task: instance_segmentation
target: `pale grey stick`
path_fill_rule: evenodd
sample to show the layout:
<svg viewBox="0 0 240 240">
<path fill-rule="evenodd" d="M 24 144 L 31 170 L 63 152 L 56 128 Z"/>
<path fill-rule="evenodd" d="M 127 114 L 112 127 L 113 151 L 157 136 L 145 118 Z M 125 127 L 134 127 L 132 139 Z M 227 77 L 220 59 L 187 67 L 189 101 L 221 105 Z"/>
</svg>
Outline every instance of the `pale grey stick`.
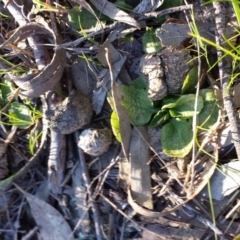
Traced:
<svg viewBox="0 0 240 240">
<path fill-rule="evenodd" d="M 78 151 L 79 159 L 81 165 L 82 171 L 82 176 L 85 183 L 85 184 L 89 199 L 89 203 L 91 206 L 93 213 L 95 227 L 97 238 L 98 240 L 102 240 L 103 238 L 103 236 L 100 221 L 100 216 L 99 211 L 93 198 L 93 193 L 92 188 L 88 187 L 90 186 L 90 179 L 88 171 L 85 160 L 84 154 L 82 150 L 78 147 Z M 77 144 L 78 141 L 78 134 L 76 131 L 74 134 L 74 139 Z"/>
<path fill-rule="evenodd" d="M 232 91 L 228 89 L 229 84 L 231 76 L 232 58 L 224 55 L 224 53 L 217 47 L 218 64 L 219 72 L 219 77 L 221 82 L 223 98 L 224 106 L 225 110 L 226 110 L 230 125 L 232 137 L 237 154 L 238 159 L 240 160 L 240 122 L 237 110 L 235 105 L 233 101 Z M 228 16 L 227 5 L 228 3 L 212 2 L 215 9 L 215 17 L 216 29 L 215 40 L 217 45 L 224 47 L 224 41 L 225 43 L 224 37 L 226 29 L 227 22 L 226 21 L 226 17 Z"/>
</svg>

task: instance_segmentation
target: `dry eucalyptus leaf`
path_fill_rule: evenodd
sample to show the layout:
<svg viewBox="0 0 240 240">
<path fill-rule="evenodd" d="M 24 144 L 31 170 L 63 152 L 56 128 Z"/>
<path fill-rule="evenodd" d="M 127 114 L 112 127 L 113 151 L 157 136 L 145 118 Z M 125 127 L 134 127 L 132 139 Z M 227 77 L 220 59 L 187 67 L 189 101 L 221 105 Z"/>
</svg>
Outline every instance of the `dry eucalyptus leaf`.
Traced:
<svg viewBox="0 0 240 240">
<path fill-rule="evenodd" d="M 22 90 L 21 95 L 31 98 L 37 97 L 49 90 L 50 90 L 58 83 L 62 76 L 63 71 L 66 60 L 65 50 L 61 49 L 62 50 L 55 50 L 54 54 L 51 61 L 42 71 L 35 73 L 30 73 L 22 77 L 18 76 L 10 75 L 15 84 L 19 86 Z M 21 40 L 35 34 L 44 35 L 50 35 L 53 39 L 52 44 L 56 45 L 60 43 L 59 39 L 56 36 L 54 32 L 50 29 L 45 28 L 41 25 L 36 23 L 30 23 L 26 25 L 18 28 L 10 37 L 4 44 L 0 45 L 2 47 L 8 43 L 17 43 Z"/>
<path fill-rule="evenodd" d="M 238 189 L 239 189 L 240 185 L 240 161 L 236 161 L 234 162 L 230 162 L 219 167 L 218 168 L 214 173 L 211 179 L 210 183 L 211 193 L 211 197 L 216 200 L 223 200 L 224 198 L 225 197 L 229 195 Z M 201 193 L 202 196 L 208 196 L 208 189 L 206 186 Z"/>
<path fill-rule="evenodd" d="M 69 134 L 77 130 L 90 123 L 91 120 L 93 115 L 93 112 L 91 104 L 87 97 L 82 94 L 82 92 L 78 91 L 73 91 L 66 99 L 53 110 L 47 110 L 45 113 L 46 117 L 49 121 L 50 126 L 53 130 L 61 133 L 62 134 Z"/>
<path fill-rule="evenodd" d="M 141 126 L 133 128 L 132 134 L 129 155 L 130 160 L 130 164 L 131 180 L 130 178 L 132 194 L 136 202 L 141 205 L 150 209 L 153 209 L 152 197 L 151 188 L 151 178 L 150 167 L 147 163 L 150 157 L 149 155 L 148 138 L 148 134 L 146 126 Z"/>
<path fill-rule="evenodd" d="M 87 193 L 84 182 L 83 177 L 83 173 L 80 162 L 78 163 L 75 170 L 72 175 L 72 186 L 74 193 L 74 199 L 75 199 L 74 203 L 72 203 L 74 206 L 74 210 L 76 217 L 72 217 L 71 221 L 75 223 L 74 225 L 78 224 L 79 218 L 83 218 L 80 224 L 80 229 L 84 234 L 89 233 L 90 229 L 90 225 L 89 212 L 87 211 L 88 207 L 87 200 Z"/>
<path fill-rule="evenodd" d="M 143 75 L 148 87 L 148 96 L 152 101 L 159 100 L 163 99 L 167 94 L 167 87 L 166 83 L 164 79 L 164 70 L 162 66 L 162 62 L 160 57 L 159 54 L 155 54 L 157 55 L 144 55 L 141 59 L 140 65 Z"/>
<path fill-rule="evenodd" d="M 101 62 L 104 67 L 108 67 L 107 59 L 107 55 L 112 65 L 112 72 L 114 80 L 116 80 L 119 74 L 124 71 L 125 72 L 126 70 L 124 66 L 124 64 L 126 60 L 126 56 L 122 57 L 120 55 L 118 51 L 114 48 L 110 42 L 106 41 L 100 49 L 97 55 L 98 60 Z M 106 71 L 103 77 L 102 76 L 102 80 L 97 86 L 93 93 L 92 103 L 94 111 L 98 114 L 100 113 L 106 97 L 106 91 L 110 90 L 111 82 L 111 81 L 110 70 Z"/>
<path fill-rule="evenodd" d="M 104 66 L 108 66 L 106 55 L 106 51 L 108 50 L 109 56 L 108 54 L 110 64 L 113 64 L 112 68 L 114 77 L 114 81 L 112 84 L 112 92 L 115 110 L 117 113 L 119 121 L 120 131 L 122 139 L 121 145 L 122 145 L 124 155 L 126 159 L 124 160 L 128 159 L 128 155 L 130 139 L 131 135 L 131 128 L 130 119 L 128 114 L 123 106 L 122 107 L 121 101 L 123 96 L 116 81 L 115 81 L 117 77 L 118 76 L 122 82 L 128 81 L 130 78 L 124 66 L 121 65 L 121 70 L 120 72 L 116 70 L 116 71 L 113 70 L 115 65 L 115 63 L 122 62 L 121 57 L 119 53 L 108 40 L 103 45 L 102 49 L 100 50 L 98 54 L 98 58 Z M 125 81 L 122 78 L 124 74 L 125 80 Z M 121 160 L 120 162 L 120 170 L 121 168 Z M 124 175 L 128 175 L 128 173 L 124 173 Z M 118 74 L 115 73 L 117 72 Z"/>
<path fill-rule="evenodd" d="M 111 145 L 112 139 L 112 133 L 110 129 L 108 128 L 104 128 L 102 129 L 87 129 L 83 131 L 80 135 L 78 145 L 83 151 L 93 156 L 99 156 L 108 150 L 110 143 Z"/>
<path fill-rule="evenodd" d="M 25 195 L 30 206 L 32 214 L 37 224 L 42 239 L 44 240 L 55 239 L 60 240 L 64 240 L 68 239 L 71 240 L 75 238 L 72 237 L 72 231 L 70 227 L 66 221 L 63 217 L 57 210 L 47 203 L 32 195 L 27 193 L 25 193 Z"/>
<path fill-rule="evenodd" d="M 92 4 L 102 13 L 107 16 L 113 19 L 133 26 L 139 29 L 140 29 L 140 26 L 138 22 L 128 14 L 121 10 L 116 7 L 113 3 L 109 2 L 106 0 L 91 0 Z"/>
<path fill-rule="evenodd" d="M 72 79 L 74 87 L 82 92 L 87 96 L 91 95 L 93 91 L 96 86 L 97 80 L 97 73 L 93 72 L 95 71 L 94 67 L 92 63 L 80 58 L 78 58 L 76 62 L 72 65 L 71 70 Z"/>
</svg>

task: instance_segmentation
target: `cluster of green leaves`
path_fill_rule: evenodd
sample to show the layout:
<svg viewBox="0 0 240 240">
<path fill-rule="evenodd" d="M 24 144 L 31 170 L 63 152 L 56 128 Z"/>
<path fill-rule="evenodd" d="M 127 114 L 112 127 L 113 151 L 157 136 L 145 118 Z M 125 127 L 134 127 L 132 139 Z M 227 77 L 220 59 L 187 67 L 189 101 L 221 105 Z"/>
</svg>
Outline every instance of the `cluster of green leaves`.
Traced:
<svg viewBox="0 0 240 240">
<path fill-rule="evenodd" d="M 159 103 L 155 103 L 149 100 L 145 83 L 142 78 L 139 78 L 132 82 L 130 86 L 122 85 L 120 88 L 123 94 L 123 98 L 121 103 L 126 110 L 130 118 L 132 124 L 136 126 L 148 124 L 152 127 L 162 126 L 161 137 L 161 141 L 164 152 L 168 155 L 174 157 L 185 157 L 191 151 L 194 138 L 192 128 L 192 119 L 195 113 L 198 115 L 198 128 L 207 129 L 211 128 L 218 118 L 218 108 L 215 95 L 212 89 L 201 89 L 198 97 L 196 94 L 187 94 L 171 96 L 165 98 Z M 115 111 L 112 116 L 112 123 L 115 122 L 112 126 L 115 134 L 120 140 L 120 132 L 118 124 L 117 126 L 118 117 Z M 185 83 L 183 88 L 191 90 L 191 82 L 186 78 L 189 84 Z M 195 110 L 195 105 L 197 106 Z"/>
<path fill-rule="evenodd" d="M 35 123 L 37 119 L 41 118 L 42 117 L 42 113 L 31 105 L 30 101 L 26 98 L 23 103 L 18 102 L 14 101 L 10 104 L 6 110 L 6 112 L 1 112 L 2 115 L 7 117 L 7 121 L 1 122 L 6 125 L 13 125 L 21 129 L 25 129 L 29 127 Z M 3 79 L 1 84 L 0 85 L 0 104 L 1 108 L 5 107 L 8 103 L 8 98 L 9 94 L 13 93 L 14 90 L 11 85 L 9 81 Z"/>
</svg>

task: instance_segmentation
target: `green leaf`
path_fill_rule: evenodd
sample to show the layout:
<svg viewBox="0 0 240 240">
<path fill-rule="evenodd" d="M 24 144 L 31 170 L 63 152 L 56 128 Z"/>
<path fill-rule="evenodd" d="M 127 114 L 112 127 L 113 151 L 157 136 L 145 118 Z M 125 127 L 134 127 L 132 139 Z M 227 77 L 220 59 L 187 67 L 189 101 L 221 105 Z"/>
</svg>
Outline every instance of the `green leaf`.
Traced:
<svg viewBox="0 0 240 240">
<path fill-rule="evenodd" d="M 183 83 L 182 89 L 181 90 L 181 94 L 192 93 L 194 93 L 196 90 L 196 86 L 198 82 L 198 66 L 194 66 L 189 72 L 186 77 Z"/>
<path fill-rule="evenodd" d="M 124 11 L 129 12 L 134 9 L 133 8 L 132 6 L 128 4 L 123 1 L 119 0 L 118 0 L 114 3 L 115 5 L 115 6 Z"/>
<path fill-rule="evenodd" d="M 25 105 L 21 103 L 15 102 L 11 103 L 11 104 L 9 108 L 9 117 L 10 123 L 22 129 L 28 128 L 30 126 L 34 123 L 31 114 L 32 116 L 32 111 Z"/>
<path fill-rule="evenodd" d="M 147 85 L 145 81 L 142 76 L 139 76 L 138 78 L 130 82 L 129 85 L 134 87 L 138 89 L 147 89 Z"/>
<path fill-rule="evenodd" d="M 188 95 L 184 95 L 179 98 L 176 102 L 167 104 L 162 107 L 163 111 L 165 109 L 170 109 L 169 111 L 172 117 L 179 117 L 188 118 L 193 117 L 194 113 L 195 114 L 194 110 L 196 94 L 189 94 Z M 196 113 L 199 114 L 203 107 L 203 99 L 200 95 L 197 100 L 197 108 Z"/>
<path fill-rule="evenodd" d="M 113 111 L 111 115 L 111 120 L 110 118 L 111 125 L 113 132 L 113 133 L 118 141 L 119 141 L 121 144 L 122 140 L 120 129 L 119 119 L 118 115 L 116 111 Z"/>
<path fill-rule="evenodd" d="M 162 107 L 163 107 L 168 104 L 173 103 L 174 103 L 180 98 L 177 96 L 172 96 L 168 97 L 165 97 L 165 98 L 161 100 L 161 103 Z"/>
<path fill-rule="evenodd" d="M 200 89 L 200 94 L 204 100 L 204 106 L 198 117 L 198 124 L 203 128 L 209 129 L 210 128 L 216 123 L 219 115 L 219 110 L 217 104 L 215 95 L 213 90 L 211 89 L 202 89 L 201 91 Z"/>
<path fill-rule="evenodd" d="M 2 107 L 6 105 L 8 103 L 8 99 L 7 98 L 10 93 L 13 92 L 14 89 L 13 88 L 11 82 L 5 79 L 2 79 L 1 83 L 0 84 L 0 91 L 1 89 L 0 98 L 0 104 Z"/>
<path fill-rule="evenodd" d="M 169 112 L 168 112 L 164 110 L 161 110 L 157 112 L 157 113 L 151 121 L 150 123 L 150 127 L 157 127 L 164 124 L 165 123 L 169 120 L 170 116 Z"/>
<path fill-rule="evenodd" d="M 184 119 L 178 119 L 172 118 L 169 123 L 163 126 L 161 134 L 161 141 L 164 153 L 168 155 L 168 156 L 175 157 L 183 158 L 184 157 L 191 151 L 192 147 L 193 139 L 193 135 L 191 123 Z"/>
<path fill-rule="evenodd" d="M 155 53 L 160 51 L 162 47 L 159 39 L 156 35 L 155 33 L 155 29 L 148 27 L 147 26 L 146 31 L 142 37 L 142 41 L 143 47 L 144 52 L 149 53 Z"/>
<path fill-rule="evenodd" d="M 149 122 L 151 115 L 157 111 L 157 109 L 153 107 L 153 105 L 151 101 L 150 101 L 148 97 L 147 90 L 145 89 L 138 89 L 133 86 L 129 86 L 121 85 L 120 88 L 124 97 L 124 98 L 121 103 L 126 110 L 130 118 L 132 124 L 136 126 L 143 125 Z"/>
<path fill-rule="evenodd" d="M 172 7 L 176 7 L 181 5 L 183 4 L 183 0 L 171 0 L 171 1 L 169 0 L 168 1 L 164 1 L 164 3 L 160 6 L 160 10 L 167 9 Z"/>
<path fill-rule="evenodd" d="M 68 19 L 69 19 L 69 23 L 74 29 L 78 30 L 85 29 L 89 29 L 96 26 L 96 25 L 98 21 L 90 12 L 83 8 L 79 9 L 79 7 L 73 7 L 73 8 L 69 10 Z"/>
</svg>

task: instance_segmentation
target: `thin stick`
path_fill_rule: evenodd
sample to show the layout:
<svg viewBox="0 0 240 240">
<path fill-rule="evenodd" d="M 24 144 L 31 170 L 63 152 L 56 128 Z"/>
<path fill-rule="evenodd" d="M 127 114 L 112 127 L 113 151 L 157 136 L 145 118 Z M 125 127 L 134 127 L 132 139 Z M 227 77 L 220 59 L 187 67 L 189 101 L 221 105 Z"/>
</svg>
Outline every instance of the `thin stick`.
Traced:
<svg viewBox="0 0 240 240">
<path fill-rule="evenodd" d="M 100 215 L 96 204 L 93 198 L 93 193 L 92 188 L 88 187 L 90 186 L 90 179 L 87 167 L 85 161 L 85 159 L 83 151 L 79 148 L 78 147 L 78 152 L 80 164 L 81 164 L 82 172 L 83 173 L 82 175 L 87 191 L 89 199 L 89 203 L 91 206 L 93 213 L 93 215 L 95 227 L 97 238 L 98 240 L 102 240 L 103 238 L 103 236 L 100 221 Z M 78 141 L 78 135 L 75 131 L 74 136 L 74 138 L 77 143 Z"/>
<path fill-rule="evenodd" d="M 73 47 L 74 47 L 87 40 L 90 38 L 103 33 L 114 29 L 115 28 L 117 23 L 112 23 L 114 24 L 109 25 L 104 28 L 97 31 L 95 31 L 89 34 L 74 41 L 65 43 L 64 44 L 60 44 L 60 45 L 56 47 L 56 50 L 64 48 Z"/>
<path fill-rule="evenodd" d="M 153 17 L 157 18 L 158 17 L 159 17 L 172 13 L 180 11 L 192 9 L 192 4 L 189 4 L 185 6 L 184 5 L 170 8 L 164 10 L 158 11 L 147 13 L 145 13 L 145 14 L 138 17 L 138 20 L 141 20 Z"/>
</svg>

